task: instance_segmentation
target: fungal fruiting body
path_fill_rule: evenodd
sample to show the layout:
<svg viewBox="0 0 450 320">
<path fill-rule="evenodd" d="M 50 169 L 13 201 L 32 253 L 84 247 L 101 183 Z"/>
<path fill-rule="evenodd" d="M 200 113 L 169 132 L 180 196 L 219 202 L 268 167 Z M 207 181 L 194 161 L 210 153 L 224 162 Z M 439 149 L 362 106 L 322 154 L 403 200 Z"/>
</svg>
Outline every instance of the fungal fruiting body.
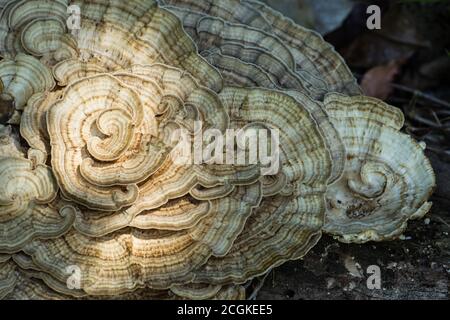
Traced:
<svg viewBox="0 0 450 320">
<path fill-rule="evenodd" d="M 394 239 L 404 231 L 408 220 L 423 217 L 432 205 L 428 201 L 436 182 L 423 146 L 401 131 L 404 119 L 401 111 L 376 99 L 365 97 L 341 57 L 316 33 L 299 26 L 256 0 L 135 1 L 97 0 L 13 0 L 2 3 L 0 19 L 0 100 L 8 122 L 0 126 L 0 297 L 8 299 L 99 299 L 103 298 L 144 299 L 245 299 L 244 284 L 288 260 L 302 258 L 319 240 L 323 231 L 345 242 L 362 242 Z M 269 171 L 261 154 L 246 161 L 253 140 L 261 150 L 276 151 L 276 165 Z M 80 29 L 68 30 L 68 6 L 79 8 Z M 241 140 L 227 139 L 229 132 L 266 132 L 266 139 L 252 140 L 250 133 Z M 201 150 L 201 161 L 179 162 L 185 150 L 191 155 Z M 181 144 L 182 136 L 193 143 Z"/>
</svg>

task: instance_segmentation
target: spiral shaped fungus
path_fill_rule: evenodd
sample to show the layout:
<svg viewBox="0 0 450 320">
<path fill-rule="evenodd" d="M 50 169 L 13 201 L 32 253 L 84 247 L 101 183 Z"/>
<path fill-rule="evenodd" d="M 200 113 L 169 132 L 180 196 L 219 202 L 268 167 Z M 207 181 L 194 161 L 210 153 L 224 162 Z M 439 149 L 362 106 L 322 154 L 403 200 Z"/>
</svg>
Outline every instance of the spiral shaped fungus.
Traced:
<svg viewBox="0 0 450 320">
<path fill-rule="evenodd" d="M 14 0 L 0 5 L 0 104 L 13 107 L 6 114 L 9 125 L 0 128 L 0 299 L 245 299 L 244 283 L 289 260 L 303 258 L 326 231 L 345 243 L 395 239 L 405 230 L 408 220 L 422 217 L 432 206 L 428 200 L 435 185 L 435 177 L 422 145 L 400 131 L 404 120 L 400 110 L 364 96 L 342 58 L 318 34 L 300 26 L 256 0 L 131 0 Z M 69 30 L 67 23 L 69 6 L 79 8 L 80 28 Z"/>
</svg>

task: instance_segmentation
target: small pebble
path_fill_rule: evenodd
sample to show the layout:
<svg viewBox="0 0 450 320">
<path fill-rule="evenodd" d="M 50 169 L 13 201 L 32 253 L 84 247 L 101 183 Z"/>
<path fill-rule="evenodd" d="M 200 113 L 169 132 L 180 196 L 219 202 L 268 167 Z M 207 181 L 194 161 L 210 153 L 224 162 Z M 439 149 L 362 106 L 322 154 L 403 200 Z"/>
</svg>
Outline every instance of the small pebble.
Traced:
<svg viewBox="0 0 450 320">
<path fill-rule="evenodd" d="M 424 224 L 427 225 L 431 224 L 430 223 L 430 219 L 428 218 L 427 218 L 424 220 Z"/>
<path fill-rule="evenodd" d="M 337 281 L 333 278 L 328 278 L 327 281 L 327 289 L 329 289 L 333 288 L 336 282 Z"/>
</svg>

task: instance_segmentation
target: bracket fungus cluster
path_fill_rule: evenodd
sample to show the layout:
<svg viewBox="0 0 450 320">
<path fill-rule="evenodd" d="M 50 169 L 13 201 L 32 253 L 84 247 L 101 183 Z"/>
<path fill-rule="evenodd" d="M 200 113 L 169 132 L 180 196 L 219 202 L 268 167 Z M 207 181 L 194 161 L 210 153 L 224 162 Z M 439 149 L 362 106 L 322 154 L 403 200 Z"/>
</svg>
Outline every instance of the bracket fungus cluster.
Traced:
<svg viewBox="0 0 450 320">
<path fill-rule="evenodd" d="M 96 299 L 111 298 L 134 299 L 245 299 L 245 284 L 286 261 L 303 257 L 319 240 L 324 231 L 347 243 L 396 239 L 404 230 L 408 220 L 423 217 L 432 205 L 427 201 L 435 185 L 434 173 L 424 153 L 424 146 L 400 131 L 404 120 L 400 110 L 364 95 L 341 57 L 316 33 L 299 26 L 256 0 L 134 0 L 12 0 L 0 2 L 0 109 L 5 120 L 0 129 L 0 299 Z M 277 171 L 263 175 L 265 162 L 248 163 L 201 161 L 178 164 L 180 130 L 192 136 L 254 128 L 277 132 L 279 149 Z M 222 158 L 227 150 L 227 160 L 235 160 L 235 151 L 250 148 L 233 140 L 226 148 L 210 150 L 211 138 L 187 146 Z M 68 30 L 68 7 L 79 7 L 80 28 Z"/>
</svg>

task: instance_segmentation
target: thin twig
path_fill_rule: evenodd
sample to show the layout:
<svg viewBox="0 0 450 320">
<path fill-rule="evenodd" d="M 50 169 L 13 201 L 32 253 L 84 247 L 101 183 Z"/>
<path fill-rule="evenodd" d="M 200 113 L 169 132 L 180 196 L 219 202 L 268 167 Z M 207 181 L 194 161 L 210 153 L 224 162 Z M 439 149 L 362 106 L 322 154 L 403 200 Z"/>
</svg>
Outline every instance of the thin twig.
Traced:
<svg viewBox="0 0 450 320">
<path fill-rule="evenodd" d="M 443 223 L 445 225 L 449 228 L 450 228 L 450 226 L 445 220 L 438 216 L 435 216 L 434 219 L 436 219 Z"/>
<path fill-rule="evenodd" d="M 435 97 L 431 95 L 424 93 L 417 89 L 410 88 L 401 84 L 391 83 L 390 85 L 394 88 L 398 90 L 406 92 L 411 93 L 416 96 L 434 102 L 435 104 L 450 108 L 450 103 L 443 100 Z M 353 74 L 356 78 L 360 79 L 363 77 L 362 75 L 357 73 L 353 73 Z"/>
<path fill-rule="evenodd" d="M 414 94 L 414 95 L 433 102 L 437 104 L 445 107 L 450 108 L 450 103 L 440 99 L 428 94 L 422 92 L 416 89 L 413 89 L 403 85 L 392 83 L 391 82 L 391 86 L 396 89 L 399 90 L 410 93 Z"/>
</svg>

